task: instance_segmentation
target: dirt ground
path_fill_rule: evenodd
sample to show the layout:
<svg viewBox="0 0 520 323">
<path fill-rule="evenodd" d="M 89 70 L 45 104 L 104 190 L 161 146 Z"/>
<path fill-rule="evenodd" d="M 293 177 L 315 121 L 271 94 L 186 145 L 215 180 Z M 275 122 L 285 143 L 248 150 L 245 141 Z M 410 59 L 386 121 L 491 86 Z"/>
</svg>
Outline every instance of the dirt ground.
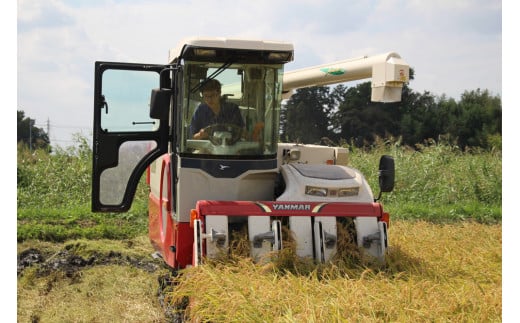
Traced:
<svg viewBox="0 0 520 323">
<path fill-rule="evenodd" d="M 164 303 L 164 292 L 171 289 L 170 278 L 173 273 L 165 267 L 161 258 L 154 258 L 149 254 L 145 257 L 129 255 L 119 251 L 113 251 L 95 252 L 88 256 L 78 255 L 73 245 L 64 245 L 57 251 L 44 248 L 40 249 L 32 247 L 19 250 L 17 258 L 18 292 L 18 322 L 48 322 L 53 321 L 98 322 L 111 321 L 111 313 L 96 313 L 95 310 L 89 311 L 89 307 L 102 307 L 103 299 L 108 298 L 115 299 L 101 294 L 100 289 L 86 285 L 91 277 L 99 284 L 107 285 L 104 279 L 111 281 L 115 289 L 121 289 L 117 295 L 122 299 L 135 298 L 134 303 L 125 305 L 122 311 L 126 313 L 120 320 L 126 322 L 143 322 L 149 318 L 149 322 L 182 322 L 186 321 L 178 314 L 173 314 L 171 308 Z M 112 273 L 131 272 L 130 278 L 134 281 L 143 281 L 143 286 L 138 286 L 133 290 L 125 292 L 125 286 L 117 287 L 116 278 L 109 277 Z M 84 295 L 89 298 L 89 305 L 83 306 L 80 313 L 75 307 L 65 306 L 63 311 L 57 318 L 48 312 L 57 311 L 50 308 L 55 304 L 71 298 L 82 304 Z M 151 311 L 147 319 L 137 316 L 130 317 L 128 308 L 134 308 L 142 312 Z M 133 296 L 137 289 L 149 290 L 145 296 Z M 106 278 L 98 278 L 95 269 L 105 270 L 101 274 Z M 116 312 L 119 305 L 115 303 L 107 306 Z M 75 286 L 73 291 L 63 292 L 70 286 Z M 148 302 L 146 310 L 142 309 L 144 302 Z M 65 311 L 72 312 L 66 315 Z M 90 301 L 95 298 L 99 300 Z"/>
<path fill-rule="evenodd" d="M 99 265 L 104 265 L 113 264 L 130 266 L 144 270 L 148 272 L 156 272 L 160 267 L 157 261 L 152 259 L 148 261 L 124 256 L 119 252 L 110 252 L 107 254 L 99 254 L 92 256 L 87 259 L 77 255 L 71 254 L 68 250 L 64 249 L 53 255 L 46 255 L 38 249 L 30 248 L 21 252 L 18 256 L 17 274 L 20 275 L 27 268 L 38 264 L 38 275 L 43 276 L 48 275 L 54 271 L 60 271 L 66 273 L 66 277 L 72 277 L 84 268 Z"/>
</svg>

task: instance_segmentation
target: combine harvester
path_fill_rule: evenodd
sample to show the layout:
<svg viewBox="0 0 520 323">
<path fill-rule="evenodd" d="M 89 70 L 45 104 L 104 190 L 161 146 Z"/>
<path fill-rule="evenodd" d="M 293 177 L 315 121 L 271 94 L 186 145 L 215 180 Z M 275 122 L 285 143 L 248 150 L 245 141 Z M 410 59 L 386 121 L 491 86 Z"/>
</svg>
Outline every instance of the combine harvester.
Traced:
<svg viewBox="0 0 520 323">
<path fill-rule="evenodd" d="M 92 210 L 96 212 L 124 212 L 129 210 L 139 181 L 145 171 L 149 192 L 149 235 L 151 243 L 170 268 L 179 269 L 197 265 L 230 249 L 233 231 L 244 230 L 250 243 L 250 256 L 256 260 L 283 248 L 284 232 L 291 232 L 298 256 L 311 257 L 317 262 L 328 262 L 338 251 L 338 225 L 348 223 L 354 228 L 355 241 L 363 254 L 384 261 L 387 248 L 389 215 L 378 201 L 382 192 L 392 191 L 394 184 L 394 162 L 391 156 L 381 156 L 379 168 L 379 196 L 375 197 L 364 176 L 357 170 L 348 166 L 347 148 L 279 142 L 279 128 L 282 100 L 289 98 L 295 89 L 371 78 L 372 86 L 371 100 L 377 102 L 396 102 L 401 100 L 402 86 L 409 80 L 409 66 L 395 53 L 346 60 L 284 73 L 284 64 L 293 60 L 293 44 L 282 42 L 212 38 L 192 38 L 181 43 L 180 47 L 170 52 L 169 64 L 164 65 L 109 62 L 95 62 Z M 200 87 L 211 78 L 222 82 L 222 98 L 239 106 L 245 125 L 245 130 L 231 124 L 213 125 L 206 129 L 208 140 L 193 140 L 188 133 L 193 113 L 202 100 Z"/>
</svg>

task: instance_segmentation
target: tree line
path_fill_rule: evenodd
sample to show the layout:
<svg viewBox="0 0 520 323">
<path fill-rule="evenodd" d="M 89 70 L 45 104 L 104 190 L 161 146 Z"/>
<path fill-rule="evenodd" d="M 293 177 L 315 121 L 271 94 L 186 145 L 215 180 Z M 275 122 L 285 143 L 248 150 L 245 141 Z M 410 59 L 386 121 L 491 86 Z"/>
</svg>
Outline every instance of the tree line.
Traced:
<svg viewBox="0 0 520 323">
<path fill-rule="evenodd" d="M 298 142 L 308 144 L 317 143 L 335 145 L 346 144 L 359 147 L 372 145 L 379 138 L 399 138 L 401 144 L 413 147 L 432 141 L 443 141 L 461 148 L 478 147 L 485 149 L 501 149 L 502 119 L 502 105 L 500 96 L 493 95 L 487 90 L 478 89 L 464 92 L 458 102 L 444 95 L 437 97 L 428 92 L 418 93 L 411 90 L 406 84 L 403 88 L 402 101 L 393 103 L 381 103 L 371 102 L 371 82 L 365 82 L 350 88 L 342 84 L 332 88 L 323 86 L 298 89 L 282 107 L 281 116 L 281 140 L 285 142 Z"/>
<path fill-rule="evenodd" d="M 17 143 L 21 143 L 26 146 L 30 147 L 30 149 L 43 149 L 50 150 L 50 141 L 47 133 L 41 128 L 35 127 L 35 120 L 25 116 L 25 112 L 22 110 L 17 110 Z"/>
<path fill-rule="evenodd" d="M 502 105 L 500 96 L 493 95 L 487 90 L 464 91 L 459 101 L 443 96 L 437 97 L 428 92 L 417 93 L 404 84 L 401 101 L 393 103 L 381 103 L 371 102 L 371 82 L 365 82 L 350 88 L 342 84 L 335 87 L 320 86 L 298 89 L 282 107 L 280 118 L 280 139 L 284 142 L 297 142 L 306 144 L 349 145 L 359 147 L 372 145 L 379 138 L 399 138 L 401 144 L 413 147 L 432 141 L 443 141 L 461 148 L 478 147 L 485 149 L 501 149 L 502 121 Z M 17 140 L 34 149 L 51 149 L 48 135 L 42 128 L 34 127 L 34 119 L 25 116 L 24 112 L 19 110 L 17 114 L 18 128 Z M 414 71 L 410 72 L 412 80 Z"/>
</svg>

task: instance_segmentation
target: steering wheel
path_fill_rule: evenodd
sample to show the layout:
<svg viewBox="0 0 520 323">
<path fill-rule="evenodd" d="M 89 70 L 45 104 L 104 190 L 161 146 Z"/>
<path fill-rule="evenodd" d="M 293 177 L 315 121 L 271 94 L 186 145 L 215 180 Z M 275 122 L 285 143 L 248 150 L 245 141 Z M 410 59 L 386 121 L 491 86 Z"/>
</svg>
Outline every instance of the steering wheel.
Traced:
<svg viewBox="0 0 520 323">
<path fill-rule="evenodd" d="M 212 144 L 216 146 L 222 146 L 233 145 L 241 138 L 242 132 L 242 128 L 234 124 L 229 124 L 215 124 L 208 126 L 204 128 L 204 132 L 208 134 L 209 139 Z"/>
</svg>

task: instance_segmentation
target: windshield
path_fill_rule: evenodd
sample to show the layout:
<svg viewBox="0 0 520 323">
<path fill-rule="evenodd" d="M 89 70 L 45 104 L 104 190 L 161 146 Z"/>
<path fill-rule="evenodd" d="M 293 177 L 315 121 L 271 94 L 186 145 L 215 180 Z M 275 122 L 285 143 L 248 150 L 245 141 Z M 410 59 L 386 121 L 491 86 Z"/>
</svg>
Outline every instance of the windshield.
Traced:
<svg viewBox="0 0 520 323">
<path fill-rule="evenodd" d="M 182 88 L 184 92 L 181 113 L 182 130 L 181 137 L 181 154 L 188 155 L 204 155 L 209 158 L 216 155 L 220 158 L 224 155 L 228 157 L 259 156 L 271 157 L 276 154 L 277 148 L 283 69 L 283 65 L 233 64 L 186 62 L 183 78 L 185 84 Z"/>
</svg>

